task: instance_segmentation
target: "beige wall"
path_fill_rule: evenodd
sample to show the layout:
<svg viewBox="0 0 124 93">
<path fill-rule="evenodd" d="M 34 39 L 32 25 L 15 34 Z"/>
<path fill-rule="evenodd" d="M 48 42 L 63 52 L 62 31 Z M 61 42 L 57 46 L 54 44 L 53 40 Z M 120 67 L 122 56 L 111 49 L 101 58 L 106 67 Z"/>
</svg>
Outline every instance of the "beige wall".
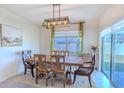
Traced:
<svg viewBox="0 0 124 93">
<path fill-rule="evenodd" d="M 95 19 L 93 20 L 86 21 L 85 25 L 84 23 L 84 31 L 83 44 L 83 52 L 86 53 L 91 53 L 90 49 L 92 45 L 93 46 L 98 46 L 98 42 L 99 44 L 98 39 L 98 19 Z"/>
<path fill-rule="evenodd" d="M 27 49 L 31 49 L 33 53 L 38 53 L 39 51 L 39 41 L 40 31 L 39 27 L 36 26 L 32 24 L 29 23 L 31 22 L 22 19 L 11 12 L 10 12 L 5 9 L 0 8 L 0 24 L 5 24 L 17 27 L 22 29 L 23 31 L 23 46 L 13 47 L 1 47 L 0 45 L 0 82 L 9 78 L 24 71 L 24 70 L 21 57 L 20 51 L 23 50 Z"/>
<path fill-rule="evenodd" d="M 94 19 L 94 20 L 87 21 L 84 26 L 84 36 L 83 45 L 84 43 L 83 48 L 83 52 L 86 53 L 91 53 L 92 52 L 90 48 L 92 47 L 90 46 L 98 46 L 99 44 L 99 34 L 98 30 L 99 26 L 98 28 L 99 25 L 98 24 L 99 20 L 98 19 Z M 95 67 L 98 68 L 99 62 L 98 58 L 99 60 L 98 54 L 98 50 L 97 48 L 96 54 L 96 58 Z"/>
<path fill-rule="evenodd" d="M 43 28 L 39 29 L 41 30 L 40 35 L 40 53 L 46 54 L 50 54 L 51 46 L 51 31 L 47 30 Z"/>
<path fill-rule="evenodd" d="M 100 35 L 101 31 L 102 31 L 108 27 L 122 20 L 123 18 L 124 20 L 124 5 L 122 4 L 123 5 L 119 5 L 115 4 L 117 5 L 113 5 L 106 10 L 103 14 L 100 19 L 99 28 L 99 40 L 100 40 Z M 101 59 L 100 57 L 99 59 L 99 63 L 100 61 L 99 68 L 101 68 L 101 61 L 100 63 Z M 101 41 L 99 41 L 99 46 L 100 44 Z M 100 47 L 101 49 L 101 46 Z"/>
<path fill-rule="evenodd" d="M 103 14 L 100 19 L 100 25 L 99 23 L 100 28 L 100 32 L 106 28 L 121 20 L 124 18 L 124 6 L 122 3 L 121 5 L 117 4 L 115 5 L 110 5 L 112 6 L 108 8 Z"/>
</svg>

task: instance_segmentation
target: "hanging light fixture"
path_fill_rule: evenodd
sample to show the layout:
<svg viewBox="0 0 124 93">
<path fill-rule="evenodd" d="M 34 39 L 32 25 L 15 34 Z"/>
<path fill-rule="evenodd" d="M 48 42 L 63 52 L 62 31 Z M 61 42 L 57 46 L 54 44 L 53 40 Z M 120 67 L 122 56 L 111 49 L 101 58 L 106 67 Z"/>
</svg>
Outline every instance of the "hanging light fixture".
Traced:
<svg viewBox="0 0 124 93">
<path fill-rule="evenodd" d="M 48 29 L 52 28 L 53 27 L 63 27 L 68 25 L 69 24 L 69 20 L 68 16 L 62 17 L 60 17 L 60 4 L 53 4 L 53 18 L 45 19 L 43 22 L 42 26 Z M 59 15 L 56 19 L 55 16 L 55 7 L 58 7 L 59 10 L 58 15 Z"/>
</svg>

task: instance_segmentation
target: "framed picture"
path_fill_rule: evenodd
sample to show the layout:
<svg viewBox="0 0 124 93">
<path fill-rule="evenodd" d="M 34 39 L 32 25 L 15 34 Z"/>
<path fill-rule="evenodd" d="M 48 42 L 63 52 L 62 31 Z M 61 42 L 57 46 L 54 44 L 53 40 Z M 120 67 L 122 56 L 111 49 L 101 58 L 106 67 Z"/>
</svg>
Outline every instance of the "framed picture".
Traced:
<svg viewBox="0 0 124 93">
<path fill-rule="evenodd" d="M 1 39 L 1 45 L 4 46 L 22 46 L 22 45 L 23 41 L 22 43 L 23 39 L 22 34 L 22 30 L 19 28 L 18 28 L 11 26 L 2 24 L 0 25 Z"/>
</svg>

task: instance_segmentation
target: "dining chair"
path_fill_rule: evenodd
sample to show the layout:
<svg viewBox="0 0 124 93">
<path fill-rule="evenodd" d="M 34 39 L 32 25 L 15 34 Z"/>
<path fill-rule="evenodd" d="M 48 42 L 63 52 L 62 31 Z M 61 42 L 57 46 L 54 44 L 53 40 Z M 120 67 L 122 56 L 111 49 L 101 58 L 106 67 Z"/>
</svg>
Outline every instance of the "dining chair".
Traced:
<svg viewBox="0 0 124 93">
<path fill-rule="evenodd" d="M 63 51 L 65 50 L 61 51 L 60 50 L 60 55 L 65 56 L 65 57 L 69 56 L 69 51 Z M 69 69 L 70 67 L 68 65 L 66 72 L 66 80 L 67 78 L 70 73 Z"/>
<path fill-rule="evenodd" d="M 59 55 L 59 51 L 57 50 L 52 50 L 51 53 L 51 55 Z"/>
<path fill-rule="evenodd" d="M 38 79 L 41 75 L 44 76 L 45 76 L 46 82 L 46 86 L 48 86 L 48 79 L 49 79 L 48 75 L 51 70 L 51 69 L 48 65 L 46 59 L 46 55 L 42 54 L 34 54 L 34 58 L 36 67 L 36 85 L 38 83 Z"/>
<path fill-rule="evenodd" d="M 65 57 L 61 55 L 51 55 L 51 59 L 52 73 L 52 84 L 53 86 L 53 82 L 54 76 L 61 75 L 62 75 L 63 81 L 63 87 L 65 87 L 66 78 L 65 77 Z"/>
<path fill-rule="evenodd" d="M 28 68 L 29 70 L 30 68 L 32 75 L 33 78 L 34 76 L 33 68 L 34 69 L 35 68 L 35 64 L 32 62 L 31 64 L 28 60 L 27 62 L 26 59 L 31 58 L 31 50 L 25 50 L 23 51 L 22 52 L 22 59 L 24 66 L 24 76 L 26 73 Z"/>
<path fill-rule="evenodd" d="M 69 56 L 69 51 L 60 51 L 60 55 L 67 56 Z"/>
<path fill-rule="evenodd" d="M 89 84 L 90 82 L 90 87 L 92 87 L 91 80 L 91 75 L 94 70 L 95 63 L 94 59 L 95 61 L 94 57 L 93 55 L 92 60 L 89 67 L 79 67 L 78 69 L 74 71 L 74 76 L 73 85 L 75 83 L 76 79 L 76 77 L 77 75 L 82 76 L 88 76 Z"/>
<path fill-rule="evenodd" d="M 90 65 L 93 61 L 91 60 L 94 60 L 94 66 L 95 64 L 95 55 L 89 54 L 84 54 L 83 56 L 82 54 L 83 63 L 83 67 L 89 67 Z"/>
</svg>

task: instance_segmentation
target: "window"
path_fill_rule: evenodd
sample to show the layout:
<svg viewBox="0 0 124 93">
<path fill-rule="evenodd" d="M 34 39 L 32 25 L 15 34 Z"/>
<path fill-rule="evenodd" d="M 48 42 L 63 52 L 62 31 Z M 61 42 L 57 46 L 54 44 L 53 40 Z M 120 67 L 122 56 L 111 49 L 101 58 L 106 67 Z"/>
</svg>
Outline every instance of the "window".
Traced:
<svg viewBox="0 0 124 93">
<path fill-rule="evenodd" d="M 57 32 L 56 30 L 54 40 L 53 50 L 66 50 L 70 52 L 70 55 L 79 55 L 81 52 L 81 38 L 82 38 L 79 33 L 79 31 L 59 31 Z"/>
</svg>

